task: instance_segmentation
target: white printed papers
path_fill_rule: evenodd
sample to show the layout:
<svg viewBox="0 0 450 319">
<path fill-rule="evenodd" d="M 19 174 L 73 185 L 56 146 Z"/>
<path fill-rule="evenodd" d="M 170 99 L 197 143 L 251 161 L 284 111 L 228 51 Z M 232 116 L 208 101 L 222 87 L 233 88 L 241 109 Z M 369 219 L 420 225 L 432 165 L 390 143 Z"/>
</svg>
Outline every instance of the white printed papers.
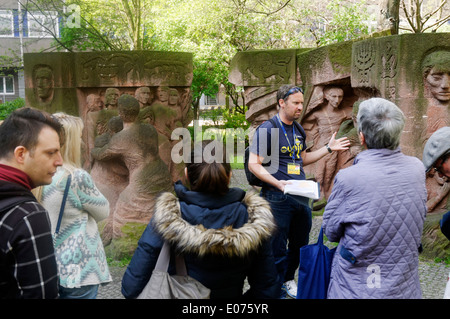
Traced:
<svg viewBox="0 0 450 319">
<path fill-rule="evenodd" d="M 285 185 L 284 190 L 284 194 L 288 193 L 294 195 L 302 196 L 314 199 L 319 199 L 320 195 L 320 192 L 319 183 L 309 180 L 289 180 L 290 184 Z"/>
</svg>

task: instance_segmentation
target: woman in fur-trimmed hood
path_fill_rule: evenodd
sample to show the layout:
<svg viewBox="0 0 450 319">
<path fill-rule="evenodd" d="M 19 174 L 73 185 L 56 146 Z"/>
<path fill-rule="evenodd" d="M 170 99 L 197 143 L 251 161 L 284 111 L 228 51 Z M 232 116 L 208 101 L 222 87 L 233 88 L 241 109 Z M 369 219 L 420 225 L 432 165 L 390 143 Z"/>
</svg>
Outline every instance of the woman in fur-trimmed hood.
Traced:
<svg viewBox="0 0 450 319">
<path fill-rule="evenodd" d="M 280 289 L 270 245 L 270 239 L 275 227 L 269 204 L 256 193 L 247 193 L 237 188 L 228 188 L 231 175 L 231 169 L 228 163 L 197 163 L 193 160 L 186 167 L 186 174 L 190 184 L 190 190 L 180 182 L 175 183 L 175 195 L 171 193 L 163 193 L 157 200 L 153 217 L 140 239 L 138 246 L 122 280 L 122 293 L 127 298 L 136 298 L 148 282 L 155 265 L 164 240 L 169 241 L 172 246 L 172 253 L 182 254 L 185 259 L 188 275 L 196 279 L 211 290 L 211 298 L 237 298 L 243 295 L 244 282 L 247 277 L 250 288 L 245 294 L 246 297 L 259 298 L 277 298 Z"/>
</svg>

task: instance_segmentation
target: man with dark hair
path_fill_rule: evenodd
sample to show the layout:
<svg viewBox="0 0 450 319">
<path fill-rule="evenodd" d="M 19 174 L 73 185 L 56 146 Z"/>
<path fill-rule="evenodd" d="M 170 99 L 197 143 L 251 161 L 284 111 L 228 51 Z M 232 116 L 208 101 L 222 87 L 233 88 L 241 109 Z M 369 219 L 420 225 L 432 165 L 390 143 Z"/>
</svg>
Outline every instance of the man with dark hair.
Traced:
<svg viewBox="0 0 450 319">
<path fill-rule="evenodd" d="M 291 297 L 295 298 L 297 293 L 297 286 L 294 280 L 294 274 L 299 265 L 299 248 L 308 244 L 312 220 L 311 211 L 308 198 L 284 193 L 284 188 L 289 180 L 305 180 L 306 178 L 303 166 L 314 162 L 334 151 L 344 150 L 349 148 L 349 142 L 347 138 L 335 139 L 336 131 L 331 137 L 328 144 L 313 152 L 306 152 L 306 143 L 303 129 L 294 122 L 300 118 L 303 108 L 303 92 L 301 88 L 291 85 L 284 85 L 277 92 L 278 113 L 272 119 L 261 124 L 256 131 L 251 145 L 248 166 L 251 172 L 263 182 L 261 194 L 270 204 L 277 226 L 277 231 L 272 240 L 272 247 L 280 279 L 284 284 L 284 288 Z M 270 161 L 270 167 L 262 164 L 267 162 L 268 157 Z M 281 292 L 281 298 L 285 294 Z M 271 124 L 276 122 L 276 126 Z"/>
<path fill-rule="evenodd" d="M 62 166 L 62 158 L 60 153 L 61 141 L 61 126 L 47 113 L 29 108 L 23 108 L 15 111 L 0 125 L 0 298 L 56 298 L 58 294 L 58 276 L 48 213 L 38 202 L 31 192 L 34 187 L 50 184 L 58 166 Z"/>
</svg>

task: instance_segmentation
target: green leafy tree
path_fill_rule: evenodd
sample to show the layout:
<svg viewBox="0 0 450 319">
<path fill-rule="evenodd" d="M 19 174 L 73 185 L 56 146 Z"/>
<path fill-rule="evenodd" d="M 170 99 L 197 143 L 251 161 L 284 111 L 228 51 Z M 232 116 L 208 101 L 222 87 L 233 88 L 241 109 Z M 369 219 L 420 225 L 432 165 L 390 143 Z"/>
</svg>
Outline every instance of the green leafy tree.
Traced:
<svg viewBox="0 0 450 319">
<path fill-rule="evenodd" d="M 56 0 L 27 0 L 29 6 L 39 7 L 41 11 L 48 10 L 58 11 L 61 16 L 68 17 L 63 5 L 77 4 L 80 8 L 80 28 L 63 27 L 59 39 L 55 33 L 56 45 L 63 49 L 71 51 L 88 50 L 152 50 L 192 52 L 194 57 L 194 77 L 192 86 L 193 108 L 198 118 L 198 103 L 202 94 L 213 96 L 222 88 L 231 101 L 236 111 L 243 113 L 244 109 L 238 102 L 243 98 L 242 89 L 227 81 L 231 60 L 237 52 L 245 50 L 308 47 L 315 41 L 316 46 L 352 38 L 364 32 L 361 22 L 364 16 L 359 11 L 364 4 L 349 6 L 341 0 L 333 0 L 320 2 L 309 0 L 207 0 Z M 311 27 L 318 22 L 326 24 L 327 28 L 323 29 Z"/>
</svg>

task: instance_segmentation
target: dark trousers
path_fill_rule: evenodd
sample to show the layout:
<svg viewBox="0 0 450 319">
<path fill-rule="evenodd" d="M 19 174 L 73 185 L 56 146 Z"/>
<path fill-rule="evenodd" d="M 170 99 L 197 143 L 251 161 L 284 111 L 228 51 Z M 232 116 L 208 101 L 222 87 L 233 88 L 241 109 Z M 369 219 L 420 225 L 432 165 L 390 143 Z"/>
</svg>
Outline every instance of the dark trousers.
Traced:
<svg viewBox="0 0 450 319">
<path fill-rule="evenodd" d="M 308 199 L 284 194 L 279 191 L 262 189 L 261 194 L 270 204 L 277 227 L 271 242 L 274 256 L 279 278 L 281 284 L 287 281 L 294 279 L 295 272 L 299 265 L 299 251 L 301 247 L 308 244 L 309 240 L 309 235 L 312 224 L 312 216 L 310 207 L 308 205 Z"/>
</svg>

